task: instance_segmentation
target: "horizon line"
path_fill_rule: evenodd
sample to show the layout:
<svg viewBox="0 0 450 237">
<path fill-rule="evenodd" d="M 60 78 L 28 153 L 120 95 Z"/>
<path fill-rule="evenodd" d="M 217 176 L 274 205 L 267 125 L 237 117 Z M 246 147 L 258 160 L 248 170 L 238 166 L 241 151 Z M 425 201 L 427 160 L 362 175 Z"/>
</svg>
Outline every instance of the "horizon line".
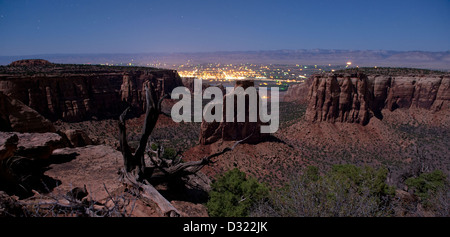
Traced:
<svg viewBox="0 0 450 237">
<path fill-rule="evenodd" d="M 338 49 L 316 48 L 310 49 L 277 49 L 255 50 L 228 50 L 206 51 L 192 51 L 164 52 L 160 52 L 156 51 L 150 52 L 112 52 L 90 53 L 43 53 L 29 54 L 7 55 L 0 55 L 0 57 L 14 57 L 27 56 L 50 55 L 127 55 L 150 54 L 201 54 L 225 53 L 248 52 L 259 52 L 282 51 L 300 51 L 305 50 L 303 51 L 323 50 L 334 51 L 332 50 L 339 51 L 371 51 L 375 52 L 379 51 L 396 52 L 414 52 L 437 53 L 445 53 L 450 52 L 450 49 L 446 50 L 438 51 L 416 50 L 403 50 L 381 49 Z"/>
</svg>

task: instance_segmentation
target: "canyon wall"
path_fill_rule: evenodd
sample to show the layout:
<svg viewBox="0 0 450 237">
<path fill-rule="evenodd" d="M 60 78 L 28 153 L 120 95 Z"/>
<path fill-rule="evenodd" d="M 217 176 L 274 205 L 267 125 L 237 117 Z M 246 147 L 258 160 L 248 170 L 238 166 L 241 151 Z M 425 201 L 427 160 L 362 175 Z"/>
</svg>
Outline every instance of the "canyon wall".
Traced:
<svg viewBox="0 0 450 237">
<path fill-rule="evenodd" d="M 152 83 L 157 93 L 161 95 L 171 92 L 173 88 L 183 85 L 176 71 L 148 68 L 134 68 L 82 65 L 84 66 L 62 65 L 57 65 L 45 71 L 20 67 L 10 66 L 2 68 L 8 72 L 16 70 L 28 72 L 29 73 L 0 73 L 0 91 L 9 96 L 22 102 L 50 120 L 61 120 L 72 122 L 98 118 L 118 117 L 127 106 L 132 105 L 131 113 L 138 114 L 143 112 L 145 102 L 144 83 Z"/>
<path fill-rule="evenodd" d="M 450 75 L 410 75 L 396 76 L 374 75 L 366 75 L 361 73 L 351 74 L 343 74 L 329 73 L 327 74 L 312 75 L 311 79 L 312 83 L 307 96 L 307 110 L 305 116 L 307 120 L 312 121 L 347 122 L 352 123 L 367 124 L 371 117 L 375 116 L 381 119 L 382 115 L 381 110 L 386 109 L 392 111 L 396 109 L 404 109 L 417 108 L 429 110 L 433 112 L 450 109 Z M 300 101 L 304 100 L 304 95 L 298 97 Z"/>
</svg>

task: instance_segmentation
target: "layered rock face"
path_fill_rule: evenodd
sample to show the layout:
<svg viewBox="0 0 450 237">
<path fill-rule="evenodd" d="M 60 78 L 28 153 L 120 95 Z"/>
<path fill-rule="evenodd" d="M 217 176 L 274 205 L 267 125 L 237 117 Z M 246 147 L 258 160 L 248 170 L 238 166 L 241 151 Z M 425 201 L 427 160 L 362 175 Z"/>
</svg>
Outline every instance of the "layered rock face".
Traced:
<svg viewBox="0 0 450 237">
<path fill-rule="evenodd" d="M 260 133 L 260 129 L 261 123 L 258 118 L 258 122 L 250 122 L 248 114 L 249 99 L 246 97 L 246 105 L 245 109 L 246 113 L 245 118 L 245 122 L 237 122 L 237 98 L 234 99 L 234 122 L 226 122 L 225 116 L 226 112 L 226 100 L 228 96 L 237 96 L 231 93 L 224 95 L 223 100 L 222 114 L 223 116 L 222 122 L 207 122 L 204 120 L 202 121 L 199 142 L 204 145 L 206 144 L 210 144 L 222 139 L 224 141 L 234 141 L 241 140 L 248 137 L 247 142 L 252 143 L 256 143 L 262 140 L 269 135 L 267 134 Z M 242 81 L 236 81 L 235 88 L 240 87 L 245 89 L 251 86 L 254 86 L 254 81 L 244 80 Z M 259 113 L 258 109 L 256 113 Z"/>
<path fill-rule="evenodd" d="M 450 108 L 450 76 L 446 75 L 408 76 L 388 76 L 372 75 L 368 76 L 361 73 L 356 74 L 324 74 L 312 76 L 312 83 L 308 96 L 308 107 L 305 115 L 307 120 L 312 121 L 346 122 L 353 123 L 367 124 L 371 117 L 375 116 L 382 119 L 381 110 L 386 109 L 392 111 L 398 108 L 419 108 L 433 111 L 446 110 Z"/>
<path fill-rule="evenodd" d="M 9 97 L 0 92 L 0 131 L 30 132 L 55 132 L 56 130 L 52 123 L 46 119 L 37 112 L 29 107 L 25 105 L 20 101 Z"/>
<path fill-rule="evenodd" d="M 313 81 L 311 77 L 310 76 L 304 83 L 292 85 L 290 86 L 289 87 L 283 99 L 284 102 L 297 102 L 303 104 L 307 104 L 308 102 L 308 95 L 310 87 Z"/>
<path fill-rule="evenodd" d="M 309 98 L 309 102 L 306 114 L 306 118 L 311 121 L 350 122 L 365 124 L 369 121 L 370 117 L 369 107 L 370 95 L 367 77 L 364 75 L 338 77 L 337 75 L 330 74 L 325 77 L 318 76 L 314 76 L 313 82 L 308 96 Z"/>
<path fill-rule="evenodd" d="M 434 76 L 420 77 L 397 77 L 392 80 L 389 93 L 387 97 L 386 106 L 389 110 L 393 110 L 397 108 L 419 108 L 430 109 L 434 111 L 438 111 L 442 109 L 446 109 L 450 108 L 450 76 L 439 76 L 441 77 Z"/>
<path fill-rule="evenodd" d="M 144 83 L 151 83 L 159 94 L 170 93 L 174 87 L 183 85 L 176 71 L 147 68 L 134 68 L 79 65 L 73 66 L 56 64 L 52 67 L 40 70 L 36 69 L 28 73 L 12 73 L 0 75 L 0 91 L 9 96 L 19 100 L 47 118 L 51 120 L 61 119 L 70 122 L 74 122 L 94 118 L 116 117 L 129 105 L 133 106 L 132 113 L 139 114 L 143 112 L 145 102 Z M 17 69 L 12 66 L 2 68 L 9 73 Z M 18 70 L 25 70 L 18 67 Z"/>
</svg>

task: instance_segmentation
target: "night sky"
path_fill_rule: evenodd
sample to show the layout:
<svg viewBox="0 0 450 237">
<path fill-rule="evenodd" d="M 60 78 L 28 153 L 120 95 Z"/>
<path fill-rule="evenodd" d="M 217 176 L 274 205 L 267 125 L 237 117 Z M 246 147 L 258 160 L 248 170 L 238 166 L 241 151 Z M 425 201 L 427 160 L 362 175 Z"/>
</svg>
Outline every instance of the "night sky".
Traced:
<svg viewBox="0 0 450 237">
<path fill-rule="evenodd" d="M 132 1 L 44 1 L 0 0 L 0 56 L 64 53 L 140 53 L 163 52 L 203 52 L 292 49 L 311 49 L 398 50 L 445 51 L 450 50 L 450 0 L 408 1 L 303 1 L 296 0 L 252 1 L 239 0 L 203 1 Z"/>
</svg>

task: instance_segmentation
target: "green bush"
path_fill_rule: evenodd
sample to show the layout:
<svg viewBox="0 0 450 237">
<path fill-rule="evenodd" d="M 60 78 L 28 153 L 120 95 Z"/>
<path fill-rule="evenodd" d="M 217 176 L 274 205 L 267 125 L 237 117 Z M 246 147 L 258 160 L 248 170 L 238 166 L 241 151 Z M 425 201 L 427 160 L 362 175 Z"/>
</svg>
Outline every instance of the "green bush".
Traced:
<svg viewBox="0 0 450 237">
<path fill-rule="evenodd" d="M 170 147 L 168 147 L 164 149 L 164 153 L 162 154 L 162 158 L 165 159 L 173 159 L 177 153 L 176 150 Z M 159 144 L 153 143 L 151 144 L 151 148 L 153 151 L 157 151 L 159 147 Z"/>
<path fill-rule="evenodd" d="M 162 157 L 164 159 L 173 159 L 176 154 L 176 153 L 175 149 L 171 148 L 166 148 L 164 151 L 164 153 Z"/>
<path fill-rule="evenodd" d="M 260 183 L 253 177 L 246 177 L 246 174 L 236 168 L 230 171 L 229 171 L 212 183 L 212 191 L 209 193 L 210 197 L 207 206 L 209 215 L 213 217 L 243 217 L 248 216 L 250 208 L 256 203 L 266 198 L 268 194 L 268 188 L 264 185 Z"/>
<path fill-rule="evenodd" d="M 422 173 L 419 177 L 415 177 L 409 178 L 405 181 L 406 185 L 407 185 L 414 190 L 416 195 L 425 201 L 430 197 L 430 195 L 444 188 L 446 183 L 446 177 L 441 170 L 437 170 L 427 173 Z"/>
<path fill-rule="evenodd" d="M 385 216 L 392 215 L 393 209 L 390 202 L 390 198 L 394 195 L 395 189 L 386 184 L 387 173 L 387 169 L 375 169 L 368 167 L 359 167 L 352 165 L 334 165 L 330 171 L 321 175 L 318 168 L 313 166 L 306 169 L 303 174 L 292 178 L 289 184 L 273 192 L 270 196 L 269 201 L 260 203 L 252 211 L 252 216 L 276 216 L 280 217 L 293 216 Z"/>
<path fill-rule="evenodd" d="M 384 168 L 376 169 L 368 166 L 362 167 L 358 167 L 354 165 L 345 164 L 343 165 L 333 165 L 331 172 L 324 178 L 340 180 L 347 185 L 354 188 L 357 192 L 361 193 L 365 190 L 368 190 L 370 195 L 379 197 L 389 195 L 395 195 L 395 188 L 390 186 L 386 184 L 386 180 L 388 172 L 388 170 Z"/>
<path fill-rule="evenodd" d="M 151 148 L 154 152 L 155 151 L 158 149 L 158 144 L 154 143 L 151 144 Z"/>
</svg>

